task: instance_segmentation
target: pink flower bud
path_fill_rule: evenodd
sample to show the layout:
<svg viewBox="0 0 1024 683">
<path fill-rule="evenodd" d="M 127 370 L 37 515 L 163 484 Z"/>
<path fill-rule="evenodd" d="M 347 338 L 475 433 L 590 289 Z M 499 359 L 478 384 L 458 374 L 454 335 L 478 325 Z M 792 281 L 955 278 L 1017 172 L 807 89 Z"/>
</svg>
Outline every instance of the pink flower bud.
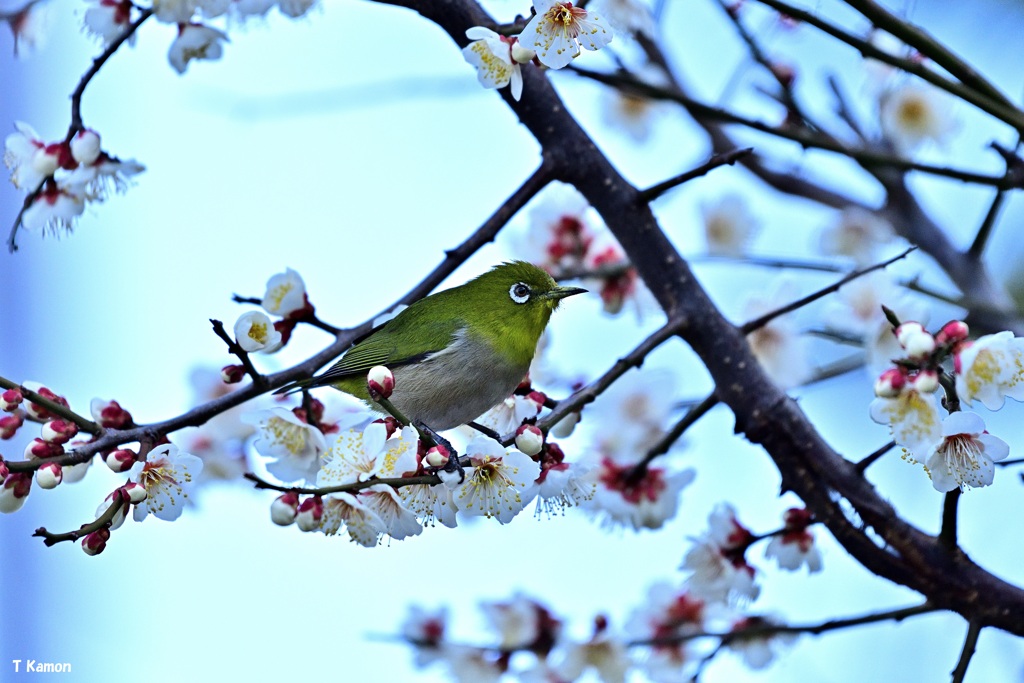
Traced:
<svg viewBox="0 0 1024 683">
<path fill-rule="evenodd" d="M 901 343 L 911 359 L 919 360 L 926 358 L 933 353 L 936 347 L 936 340 L 930 333 L 924 332 L 905 335 Z"/>
<path fill-rule="evenodd" d="M 17 431 L 24 423 L 24 419 L 20 413 L 14 413 L 0 418 L 0 439 L 11 439 Z"/>
<path fill-rule="evenodd" d="M 81 544 L 83 551 L 88 555 L 92 556 L 100 554 L 106 548 L 106 543 L 110 537 L 110 532 L 107 528 L 102 528 L 87 535 L 82 539 Z"/>
<path fill-rule="evenodd" d="M 240 382 L 246 375 L 245 367 L 241 365 L 227 365 L 222 368 L 221 373 L 222 381 L 226 384 L 232 384 Z"/>
<path fill-rule="evenodd" d="M 75 160 L 81 164 L 86 165 L 91 165 L 99 158 L 101 149 L 100 138 L 96 132 L 90 129 L 79 130 L 70 142 L 70 153 Z"/>
<path fill-rule="evenodd" d="M 44 408 L 30 401 L 25 401 L 25 409 L 32 418 L 42 422 L 57 417 Z M 45 387 L 41 386 L 35 391 L 41 396 L 67 408 L 69 404 L 65 398 L 57 395 L 52 391 Z"/>
<path fill-rule="evenodd" d="M 943 345 L 954 344 L 967 340 L 969 333 L 969 329 L 967 324 L 959 320 L 954 320 L 945 324 L 936 335 L 936 343 Z"/>
<path fill-rule="evenodd" d="M 525 397 L 536 406 L 538 413 L 547 401 L 547 396 L 543 392 L 537 391 L 532 391 Z"/>
<path fill-rule="evenodd" d="M 434 446 L 429 449 L 424 456 L 423 460 L 428 466 L 437 468 L 445 466 L 448 462 L 449 458 L 449 454 L 447 450 L 444 446 Z"/>
<path fill-rule="evenodd" d="M 49 462 L 42 465 L 36 472 L 35 479 L 39 487 L 43 489 L 53 489 L 61 483 L 63 476 L 62 466 L 54 462 Z"/>
<path fill-rule="evenodd" d="M 128 502 L 132 504 L 137 504 L 142 502 L 148 497 L 148 493 L 145 487 L 140 484 L 133 482 L 129 482 L 119 489 L 124 492 Z"/>
<path fill-rule="evenodd" d="M 395 386 L 395 382 L 393 374 L 387 367 L 379 365 L 371 368 L 367 376 L 368 389 L 371 397 L 375 400 L 382 398 L 387 400 L 392 394 Z"/>
<path fill-rule="evenodd" d="M 401 431 L 402 425 L 397 419 L 392 416 L 388 416 L 384 418 L 376 420 L 373 422 L 384 424 L 386 428 L 386 437 L 389 439 L 396 433 Z"/>
<path fill-rule="evenodd" d="M 30 491 L 33 478 L 31 473 L 25 472 L 10 473 L 6 476 L 0 489 L 0 512 L 7 513 L 18 511 L 24 503 Z"/>
<path fill-rule="evenodd" d="M 79 431 L 77 425 L 69 421 L 58 419 L 45 423 L 41 430 L 41 438 L 45 441 L 55 444 L 64 444 L 76 435 Z"/>
<path fill-rule="evenodd" d="M 0 456 L 0 481 L 5 480 L 9 473 L 9 469 L 7 465 L 2 456 Z"/>
<path fill-rule="evenodd" d="M 0 393 L 0 410 L 7 412 L 12 412 L 17 409 L 24 399 L 20 389 L 9 389 Z"/>
<path fill-rule="evenodd" d="M 103 427 L 109 429 L 123 429 L 129 426 L 132 422 L 132 417 L 130 413 L 119 405 L 116 400 L 105 401 L 96 397 L 90 404 L 90 411 L 95 421 Z"/>
<path fill-rule="evenodd" d="M 936 370 L 923 370 L 918 372 L 913 381 L 913 388 L 920 393 L 931 393 L 939 389 L 939 379 Z"/>
<path fill-rule="evenodd" d="M 26 447 L 24 454 L 26 459 L 45 458 L 55 457 L 64 454 L 64 450 L 61 445 L 35 438 Z"/>
<path fill-rule="evenodd" d="M 894 398 L 898 396 L 906 384 L 907 377 L 901 369 L 895 368 L 890 368 L 882 373 L 876 381 L 874 388 L 875 395 L 881 398 Z"/>
<path fill-rule="evenodd" d="M 298 513 L 299 505 L 299 498 L 297 494 L 292 492 L 288 492 L 274 500 L 271 506 L 271 518 L 274 523 L 280 526 L 288 526 L 295 522 Z"/>
<path fill-rule="evenodd" d="M 531 49 L 523 47 L 517 39 L 514 39 L 511 46 L 511 56 L 514 61 L 520 64 L 530 63 L 536 56 L 536 52 Z"/>
<path fill-rule="evenodd" d="M 323 515 L 323 502 L 321 496 L 309 496 L 299 504 L 296 517 L 295 522 L 299 529 L 305 532 L 319 530 Z"/>
<path fill-rule="evenodd" d="M 137 454 L 130 449 L 117 449 L 107 454 L 104 460 L 105 464 L 115 473 L 119 473 L 127 471 L 132 467 L 137 460 Z"/>
<path fill-rule="evenodd" d="M 894 331 L 894 332 L 899 343 L 905 348 L 906 346 L 905 340 L 910 336 L 926 332 L 920 323 L 912 321 L 901 323 Z"/>
<path fill-rule="evenodd" d="M 784 515 L 784 520 L 785 528 L 790 531 L 804 531 L 811 523 L 813 519 L 812 515 L 809 510 L 802 508 L 790 508 Z"/>
<path fill-rule="evenodd" d="M 543 448 L 544 442 L 544 434 L 539 428 L 531 424 L 523 424 L 516 430 L 515 442 L 516 448 L 523 453 L 531 457 L 540 453 Z"/>
</svg>

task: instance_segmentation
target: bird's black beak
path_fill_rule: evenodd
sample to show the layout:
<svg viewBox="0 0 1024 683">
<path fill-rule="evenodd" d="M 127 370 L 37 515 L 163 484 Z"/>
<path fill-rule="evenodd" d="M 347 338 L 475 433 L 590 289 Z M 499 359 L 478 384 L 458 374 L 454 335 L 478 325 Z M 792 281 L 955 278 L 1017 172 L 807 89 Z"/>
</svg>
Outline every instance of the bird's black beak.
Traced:
<svg viewBox="0 0 1024 683">
<path fill-rule="evenodd" d="M 555 300 L 560 300 L 570 296 L 588 292 L 588 290 L 577 287 L 573 287 L 559 286 L 545 293 L 544 298 Z"/>
</svg>

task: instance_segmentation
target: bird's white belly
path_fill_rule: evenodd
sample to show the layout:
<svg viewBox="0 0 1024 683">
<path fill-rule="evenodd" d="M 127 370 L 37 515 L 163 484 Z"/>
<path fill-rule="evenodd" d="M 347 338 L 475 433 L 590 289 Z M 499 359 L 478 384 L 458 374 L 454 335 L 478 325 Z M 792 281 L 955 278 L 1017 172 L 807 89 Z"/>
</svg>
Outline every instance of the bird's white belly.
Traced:
<svg viewBox="0 0 1024 683">
<path fill-rule="evenodd" d="M 391 399 L 398 410 L 414 421 L 421 421 L 431 428 L 438 431 L 454 428 L 473 420 L 510 395 L 526 375 L 528 367 L 501 360 L 485 343 L 458 334 L 452 345 L 419 363 L 395 368 L 395 389 Z"/>
</svg>

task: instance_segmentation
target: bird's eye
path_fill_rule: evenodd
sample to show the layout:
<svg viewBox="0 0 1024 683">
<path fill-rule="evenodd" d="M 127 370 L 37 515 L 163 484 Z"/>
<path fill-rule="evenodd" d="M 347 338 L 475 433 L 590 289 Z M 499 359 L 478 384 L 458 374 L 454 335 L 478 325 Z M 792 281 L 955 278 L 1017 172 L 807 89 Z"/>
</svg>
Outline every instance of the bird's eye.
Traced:
<svg viewBox="0 0 1024 683">
<path fill-rule="evenodd" d="M 510 297 L 515 303 L 520 304 L 526 303 L 529 299 L 531 294 L 531 288 L 526 283 L 520 282 L 515 284 L 510 288 L 509 293 Z"/>
</svg>

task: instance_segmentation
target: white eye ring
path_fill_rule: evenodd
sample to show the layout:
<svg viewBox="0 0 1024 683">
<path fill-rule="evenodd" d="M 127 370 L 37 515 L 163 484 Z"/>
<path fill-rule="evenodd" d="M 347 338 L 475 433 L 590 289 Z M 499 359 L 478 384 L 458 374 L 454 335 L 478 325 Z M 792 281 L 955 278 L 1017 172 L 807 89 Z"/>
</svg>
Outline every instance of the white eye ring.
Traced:
<svg viewBox="0 0 1024 683">
<path fill-rule="evenodd" d="M 528 301 L 532 293 L 530 287 L 525 283 L 519 282 L 511 286 L 509 293 L 510 298 L 517 304 L 522 304 Z"/>
</svg>

